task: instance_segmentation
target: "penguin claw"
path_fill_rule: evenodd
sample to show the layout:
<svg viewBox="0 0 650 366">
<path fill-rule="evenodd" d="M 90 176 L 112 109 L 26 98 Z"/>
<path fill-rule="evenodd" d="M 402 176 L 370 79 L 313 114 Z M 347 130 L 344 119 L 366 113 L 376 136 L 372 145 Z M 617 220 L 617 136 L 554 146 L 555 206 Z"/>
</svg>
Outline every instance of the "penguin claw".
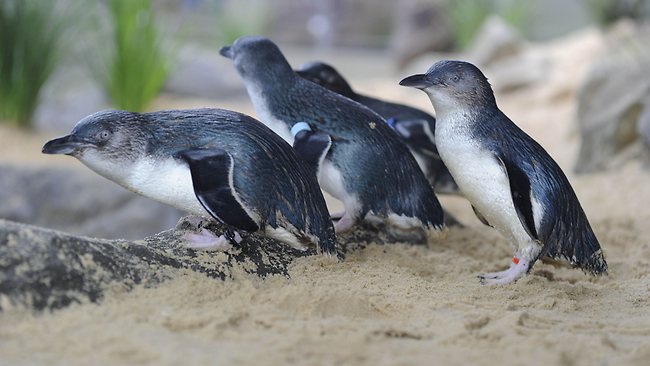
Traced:
<svg viewBox="0 0 650 366">
<path fill-rule="evenodd" d="M 190 233 L 184 235 L 184 240 L 185 238 L 187 248 L 199 251 L 226 251 L 232 248 L 232 245 L 225 235 L 216 236 L 211 232 L 203 228 L 202 228 L 200 234 Z M 235 241 L 241 241 L 241 238 L 237 232 L 235 232 Z"/>
</svg>

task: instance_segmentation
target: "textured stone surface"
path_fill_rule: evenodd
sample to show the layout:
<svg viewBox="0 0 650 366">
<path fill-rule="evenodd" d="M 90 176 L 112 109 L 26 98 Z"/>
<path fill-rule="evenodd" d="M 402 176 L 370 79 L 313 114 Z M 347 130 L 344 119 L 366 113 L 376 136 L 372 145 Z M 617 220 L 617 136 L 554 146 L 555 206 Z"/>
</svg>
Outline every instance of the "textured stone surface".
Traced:
<svg viewBox="0 0 650 366">
<path fill-rule="evenodd" d="M 224 279 L 229 277 L 233 266 L 240 266 L 244 271 L 261 276 L 272 274 L 286 274 L 287 266 L 293 257 L 305 254 L 267 239 L 254 236 L 243 241 L 238 249 L 225 253 L 199 253 L 186 249 L 181 236 L 185 230 L 169 230 L 141 241 L 105 240 L 73 236 L 61 232 L 0 220 L 0 307 L 20 305 L 36 309 L 59 308 L 78 302 L 97 301 L 103 298 L 105 291 L 113 286 L 119 286 L 129 288 L 136 284 L 153 285 L 174 275 L 174 269 L 184 268 L 205 273 L 209 278 Z M 180 221 L 179 226 L 188 228 L 190 224 L 186 221 Z M 214 227 L 216 233 L 222 228 Z"/>
<path fill-rule="evenodd" d="M 186 248 L 182 235 L 199 230 L 192 221 L 184 218 L 178 222 L 176 229 L 166 231 L 139 241 L 97 239 L 75 236 L 56 231 L 0 219 L 0 310 L 13 307 L 26 307 L 38 310 L 61 308 L 73 303 L 100 301 L 112 287 L 129 289 L 136 285 L 152 286 L 178 274 L 181 269 L 197 271 L 212 279 L 223 280 L 231 277 L 234 270 L 261 277 L 273 274 L 288 275 L 288 265 L 297 257 L 316 254 L 314 250 L 301 251 L 293 249 L 274 240 L 257 235 L 245 236 L 243 241 L 235 247 L 225 252 L 197 252 Z M 349 243 L 341 249 L 341 257 L 347 251 L 366 246 L 369 242 L 384 243 L 394 240 L 373 230 L 361 228 L 339 237 L 339 242 Z M 206 227 L 218 235 L 223 232 L 223 227 L 215 223 L 209 223 Z"/>
</svg>

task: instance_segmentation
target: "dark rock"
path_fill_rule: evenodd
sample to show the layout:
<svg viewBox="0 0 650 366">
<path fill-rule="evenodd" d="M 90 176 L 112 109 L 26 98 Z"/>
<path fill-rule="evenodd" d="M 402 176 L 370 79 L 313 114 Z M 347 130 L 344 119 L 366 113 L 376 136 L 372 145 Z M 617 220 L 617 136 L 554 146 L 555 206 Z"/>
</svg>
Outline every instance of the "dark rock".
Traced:
<svg viewBox="0 0 650 366">
<path fill-rule="evenodd" d="M 22 306 L 37 309 L 57 309 L 73 303 L 101 300 L 107 288 L 119 284 L 128 289 L 137 284 L 150 286 L 172 277 L 175 269 L 187 269 L 204 273 L 209 277 L 223 279 L 230 277 L 232 267 L 237 264 L 246 272 L 262 276 L 270 274 L 286 274 L 287 266 L 294 257 L 306 254 L 265 238 L 250 237 L 242 242 L 240 248 L 227 253 L 223 257 L 199 253 L 186 249 L 181 238 L 183 231 L 170 230 L 137 242 L 122 240 L 106 240 L 78 237 L 51 230 L 0 220 L 0 298 L 0 307 Z M 213 227 L 214 232 L 220 232 L 222 228 Z M 180 225 L 189 225 L 182 220 Z"/>
<path fill-rule="evenodd" d="M 297 257 L 316 254 L 314 250 L 298 251 L 274 240 L 254 234 L 245 236 L 240 244 L 226 252 L 198 252 L 186 249 L 182 236 L 189 231 L 195 231 L 199 229 L 191 220 L 185 218 L 180 220 L 175 230 L 169 230 L 140 241 L 106 240 L 79 237 L 52 230 L 0 220 L 0 310 L 16 307 L 25 307 L 38 310 L 61 308 L 73 303 L 100 301 L 105 296 L 107 289 L 120 286 L 128 290 L 135 285 L 152 286 L 180 274 L 179 270 L 190 270 L 205 274 L 207 278 L 222 280 L 233 277 L 234 271 L 263 277 L 273 274 L 288 275 L 288 266 Z M 387 242 L 384 235 L 365 227 L 339 237 L 340 242 L 350 243 L 341 248 L 342 257 L 346 251 L 365 247 L 369 242 L 382 243 Z M 204 227 L 220 235 L 224 228 L 218 224 L 212 222 Z"/>
<path fill-rule="evenodd" d="M 0 165 L 0 218 L 32 224 L 84 235 L 107 238 L 139 239 L 172 227 L 181 215 L 179 211 L 167 206 L 132 193 L 105 179 L 85 170 L 54 168 L 28 168 L 9 165 Z"/>
</svg>

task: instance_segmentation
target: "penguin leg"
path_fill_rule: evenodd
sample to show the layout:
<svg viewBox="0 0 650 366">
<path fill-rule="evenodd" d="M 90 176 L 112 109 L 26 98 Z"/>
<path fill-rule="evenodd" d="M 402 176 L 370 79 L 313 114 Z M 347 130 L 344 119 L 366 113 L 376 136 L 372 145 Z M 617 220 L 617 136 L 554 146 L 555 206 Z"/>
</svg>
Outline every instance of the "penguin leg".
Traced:
<svg viewBox="0 0 650 366">
<path fill-rule="evenodd" d="M 357 221 L 349 212 L 350 211 L 346 211 L 340 219 L 335 223 L 334 227 L 337 234 L 348 231 L 355 225 Z"/>
<path fill-rule="evenodd" d="M 481 284 L 486 285 L 500 285 L 512 283 L 524 276 L 528 273 L 539 256 L 543 247 L 540 242 L 535 240 L 526 242 L 527 243 L 519 247 L 511 261 L 510 266 L 507 270 L 496 272 L 480 274 L 478 277 Z"/>
<path fill-rule="evenodd" d="M 293 147 L 297 154 L 313 168 L 318 176 L 320 175 L 323 162 L 332 145 L 331 137 L 327 134 L 319 131 L 313 131 L 307 123 L 303 122 L 298 122 L 292 127 L 291 132 L 294 138 L 294 142 Z M 344 212 L 332 214 L 331 217 L 334 220 L 338 219 L 335 225 L 335 232 L 338 233 L 350 230 L 357 222 L 356 218 L 351 215 L 349 210 L 342 211 Z"/>
<path fill-rule="evenodd" d="M 543 247 L 539 240 L 535 223 L 531 198 L 531 190 L 530 181 L 526 173 L 517 165 L 507 160 L 497 156 L 496 159 L 502 167 L 509 182 L 509 186 L 515 210 L 519 219 L 520 229 L 518 235 L 513 232 L 514 238 L 519 245 L 510 265 L 510 268 L 504 271 L 479 275 L 480 282 L 483 284 L 493 285 L 506 284 L 514 282 L 528 273 L 539 256 Z"/>
</svg>

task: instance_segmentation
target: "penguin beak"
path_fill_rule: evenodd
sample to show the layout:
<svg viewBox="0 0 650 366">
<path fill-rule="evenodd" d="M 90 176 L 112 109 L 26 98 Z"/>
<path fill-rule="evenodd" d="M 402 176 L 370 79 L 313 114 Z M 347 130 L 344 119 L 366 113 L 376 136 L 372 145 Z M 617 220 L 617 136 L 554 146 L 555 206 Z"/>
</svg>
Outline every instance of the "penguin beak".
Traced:
<svg viewBox="0 0 650 366">
<path fill-rule="evenodd" d="M 80 149 L 86 147 L 91 144 L 87 141 L 83 140 L 74 135 L 68 135 L 63 137 L 57 138 L 49 141 L 44 145 L 42 149 L 42 153 L 47 154 L 59 154 L 72 155 Z"/>
<path fill-rule="evenodd" d="M 412 87 L 419 89 L 425 89 L 435 84 L 435 83 L 430 80 L 426 74 L 417 74 L 408 77 L 400 81 L 399 85 L 403 86 Z"/>
<path fill-rule="evenodd" d="M 229 59 L 232 59 L 233 57 L 232 46 L 225 46 L 221 48 L 219 52 L 220 54 L 221 55 Z"/>
</svg>

